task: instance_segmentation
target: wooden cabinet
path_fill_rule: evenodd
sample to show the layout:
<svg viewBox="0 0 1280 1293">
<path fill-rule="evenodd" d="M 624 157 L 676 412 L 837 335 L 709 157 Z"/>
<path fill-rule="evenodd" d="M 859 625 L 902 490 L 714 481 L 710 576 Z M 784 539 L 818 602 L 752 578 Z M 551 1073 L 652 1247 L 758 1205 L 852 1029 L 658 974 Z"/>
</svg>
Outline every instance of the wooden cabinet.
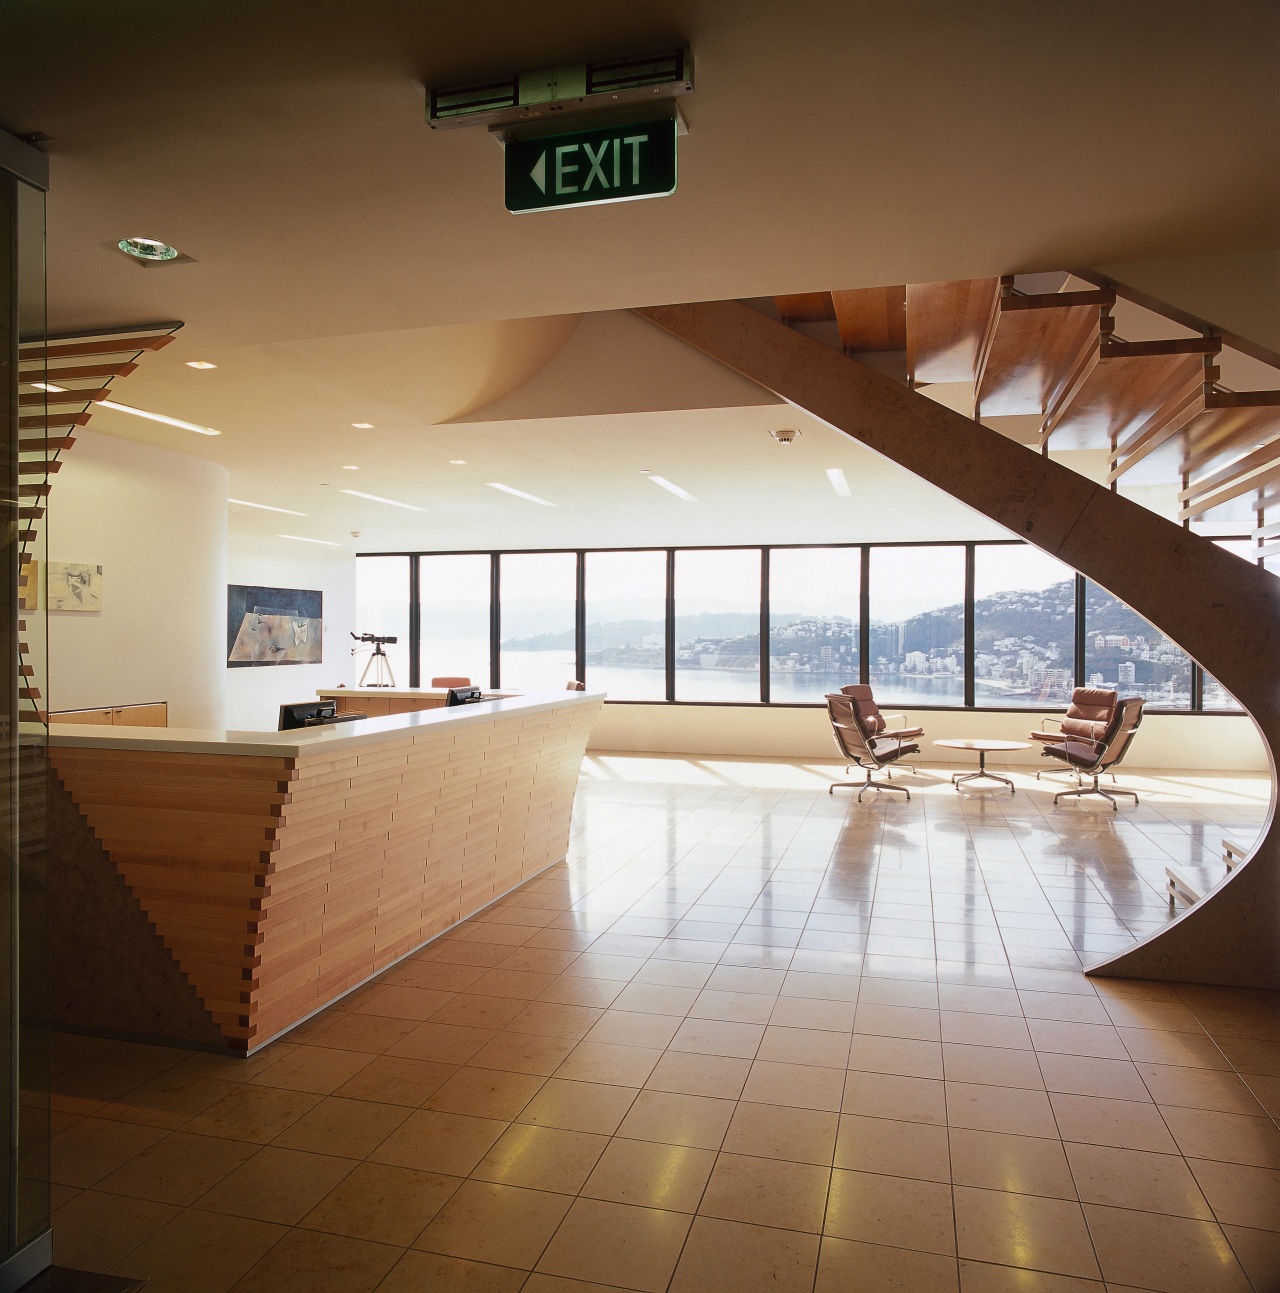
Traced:
<svg viewBox="0 0 1280 1293">
<path fill-rule="evenodd" d="M 444 702 L 442 697 L 427 696 L 407 697 L 402 696 L 376 697 L 365 695 L 335 696 L 331 694 L 325 698 L 335 700 L 339 713 L 360 713 L 370 718 L 409 713 L 443 706 Z"/>
<path fill-rule="evenodd" d="M 50 723 L 67 724 L 149 727 L 163 728 L 168 727 L 167 702 L 153 702 L 134 705 L 53 712 L 49 715 Z"/>
</svg>

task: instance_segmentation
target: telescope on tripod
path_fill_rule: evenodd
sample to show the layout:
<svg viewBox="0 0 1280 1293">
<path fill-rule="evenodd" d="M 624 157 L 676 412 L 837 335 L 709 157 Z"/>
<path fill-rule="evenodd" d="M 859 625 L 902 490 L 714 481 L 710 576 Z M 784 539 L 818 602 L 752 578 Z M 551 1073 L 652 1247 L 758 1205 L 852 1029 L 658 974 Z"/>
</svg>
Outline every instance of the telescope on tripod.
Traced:
<svg viewBox="0 0 1280 1293">
<path fill-rule="evenodd" d="M 362 688 L 394 688 L 396 684 L 388 655 L 383 648 L 385 644 L 396 644 L 398 640 L 397 636 L 382 636 L 369 633 L 360 634 L 352 633 L 350 635 L 357 645 L 351 649 L 354 656 L 365 645 L 372 645 L 373 649 L 361 675 L 358 686 Z M 371 668 L 374 674 L 373 681 L 367 681 Z"/>
</svg>

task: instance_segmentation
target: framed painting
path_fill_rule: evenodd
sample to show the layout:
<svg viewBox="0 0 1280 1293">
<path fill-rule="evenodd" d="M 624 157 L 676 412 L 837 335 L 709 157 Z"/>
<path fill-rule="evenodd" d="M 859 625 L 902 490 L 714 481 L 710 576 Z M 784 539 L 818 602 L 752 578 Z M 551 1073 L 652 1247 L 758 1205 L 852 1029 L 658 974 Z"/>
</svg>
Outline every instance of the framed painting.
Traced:
<svg viewBox="0 0 1280 1293">
<path fill-rule="evenodd" d="M 51 611 L 72 612 L 100 612 L 102 608 L 102 591 L 103 569 L 102 565 L 49 561 L 47 565 L 47 609 Z"/>
<path fill-rule="evenodd" d="M 259 586 L 228 585 L 227 668 L 278 665 L 322 663 L 323 595 L 321 591 Z"/>
</svg>

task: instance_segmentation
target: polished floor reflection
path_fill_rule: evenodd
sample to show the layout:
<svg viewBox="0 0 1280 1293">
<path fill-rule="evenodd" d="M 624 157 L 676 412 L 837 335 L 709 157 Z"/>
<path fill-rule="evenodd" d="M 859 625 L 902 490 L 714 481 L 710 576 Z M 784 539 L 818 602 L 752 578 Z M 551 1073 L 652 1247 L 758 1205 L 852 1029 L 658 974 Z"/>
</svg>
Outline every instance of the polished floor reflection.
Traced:
<svg viewBox="0 0 1280 1293">
<path fill-rule="evenodd" d="M 1142 1289 L 1181 1293 L 1280 1288 L 1280 994 L 1085 978 L 1080 968 L 1168 921 L 1163 868 L 1172 861 L 1215 880 L 1223 835 L 1247 844 L 1266 815 L 1266 779 L 1225 774 L 1124 776 L 1143 802 L 1114 814 L 1104 801 L 1052 807 L 1053 786 L 1016 773 L 1017 790 L 953 790 L 944 772 L 905 779 L 913 798 L 825 793 L 836 767 L 796 762 L 592 756 L 584 767 L 570 858 L 248 1061 L 62 1035 L 56 1038 L 55 1242 L 61 1264 L 147 1277 L 155 1293 L 422 1291 L 836 1293 L 1077 1293 Z"/>
</svg>

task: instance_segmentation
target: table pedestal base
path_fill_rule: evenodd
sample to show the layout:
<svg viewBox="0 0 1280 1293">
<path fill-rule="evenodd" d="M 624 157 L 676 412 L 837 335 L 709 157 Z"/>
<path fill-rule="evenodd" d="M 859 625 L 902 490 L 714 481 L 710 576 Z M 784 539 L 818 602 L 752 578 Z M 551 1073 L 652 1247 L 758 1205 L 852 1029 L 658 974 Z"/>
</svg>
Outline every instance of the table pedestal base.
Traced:
<svg viewBox="0 0 1280 1293">
<path fill-rule="evenodd" d="M 979 768 L 978 772 L 958 773 L 951 776 L 952 784 L 958 788 L 962 783 L 982 779 L 990 780 L 1002 783 L 1008 786 L 1012 793 L 1017 793 L 1013 781 L 1004 776 L 990 773 L 986 770 L 985 764 L 986 750 L 979 750 Z"/>
</svg>

